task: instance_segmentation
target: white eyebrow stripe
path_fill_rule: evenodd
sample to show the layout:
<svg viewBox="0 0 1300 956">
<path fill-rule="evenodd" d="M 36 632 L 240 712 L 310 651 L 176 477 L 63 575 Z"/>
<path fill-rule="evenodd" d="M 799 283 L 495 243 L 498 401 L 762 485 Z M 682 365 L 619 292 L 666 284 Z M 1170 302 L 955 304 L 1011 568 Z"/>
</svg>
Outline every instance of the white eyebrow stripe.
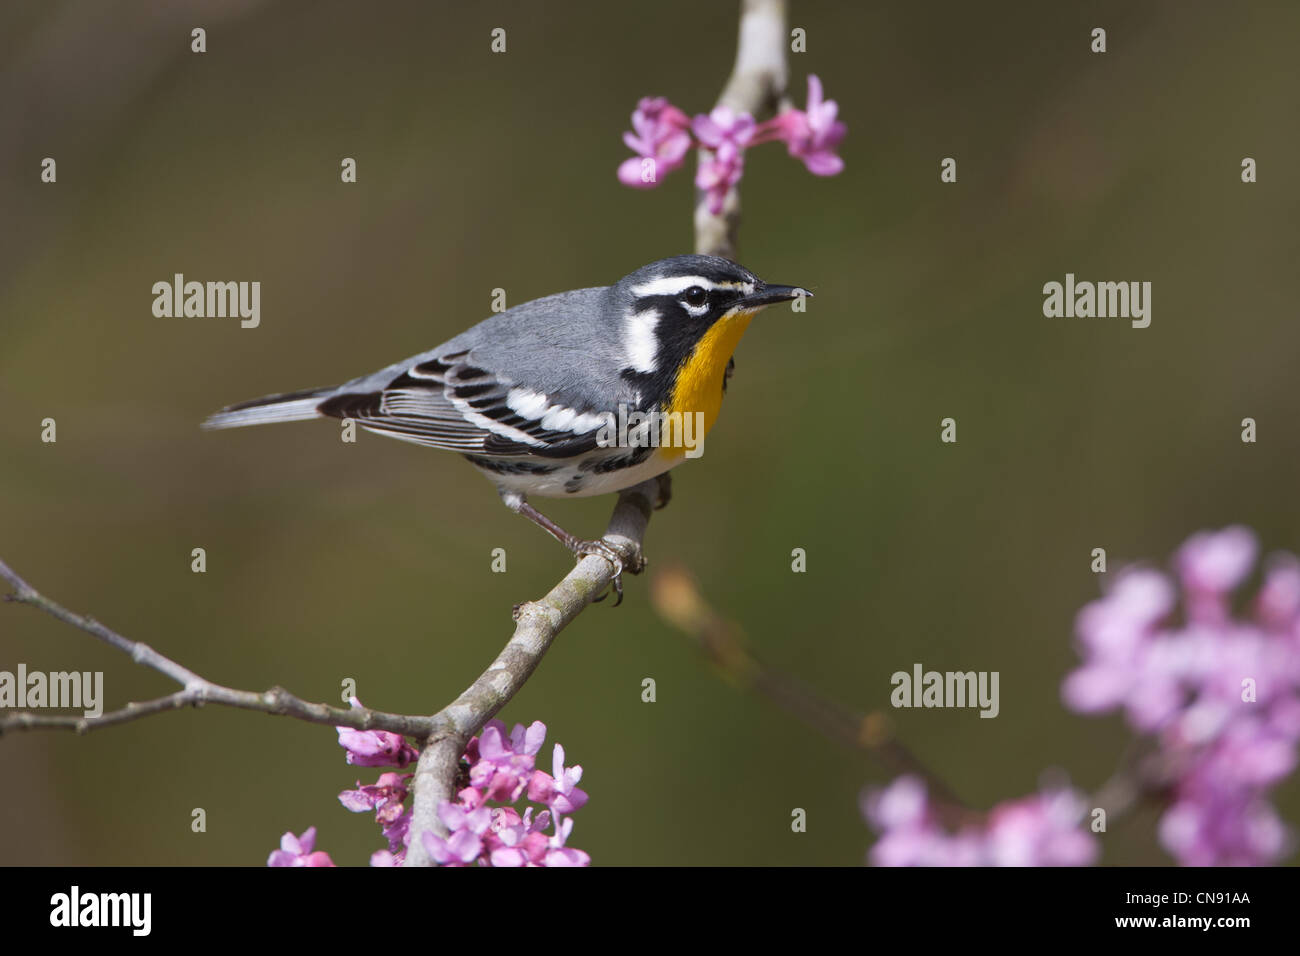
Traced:
<svg viewBox="0 0 1300 956">
<path fill-rule="evenodd" d="M 732 281 L 716 282 L 701 276 L 676 276 L 674 277 L 663 277 L 632 287 L 630 291 L 636 297 L 653 296 L 675 296 L 694 286 L 698 286 L 708 291 L 727 290 L 739 290 L 749 295 L 755 288 L 755 283 L 748 281 Z"/>
<path fill-rule="evenodd" d="M 701 276 L 673 276 L 658 278 L 631 288 L 631 292 L 636 296 L 675 295 L 680 293 L 693 286 L 698 286 L 708 290 L 716 290 L 722 286 Z"/>
<path fill-rule="evenodd" d="M 645 373 L 654 373 L 657 368 L 657 359 L 658 343 L 655 331 L 661 315 L 652 309 L 639 312 L 632 312 L 626 316 L 624 326 L 627 357 L 633 369 Z"/>
</svg>

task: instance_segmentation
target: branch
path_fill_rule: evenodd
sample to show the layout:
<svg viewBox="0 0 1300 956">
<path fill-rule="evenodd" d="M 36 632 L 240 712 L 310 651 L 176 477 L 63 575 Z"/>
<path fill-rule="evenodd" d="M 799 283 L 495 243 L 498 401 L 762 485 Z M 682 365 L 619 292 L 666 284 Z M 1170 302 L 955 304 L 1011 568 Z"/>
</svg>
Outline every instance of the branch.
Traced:
<svg viewBox="0 0 1300 956">
<path fill-rule="evenodd" d="M 131 702 L 124 708 L 93 718 L 38 714 L 20 710 L 0 717 L 0 735 L 9 730 L 62 729 L 83 733 L 188 706 L 199 706 L 210 703 L 290 717 L 317 724 L 345 726 L 363 730 L 386 730 L 405 735 L 423 737 L 437 730 L 436 718 L 400 715 L 360 708 L 345 709 L 306 701 L 277 686 L 262 692 L 238 690 L 211 682 L 143 643 L 130 640 L 97 621 L 71 611 L 37 591 L 1 560 L 0 576 L 15 588 L 5 600 L 34 607 L 61 621 L 86 632 L 131 657 L 133 661 L 169 677 L 184 687 L 181 691 L 146 702 Z"/>
<path fill-rule="evenodd" d="M 789 41 L 786 25 L 786 0 L 743 0 L 736 58 L 732 73 L 717 103 L 739 113 L 749 113 L 757 119 L 763 114 L 775 112 L 785 97 L 788 76 L 786 57 Z M 735 259 L 740 218 L 739 191 L 734 187 L 728 192 L 721 214 L 710 213 L 704 191 L 697 190 L 694 215 L 696 252 Z M 698 153 L 701 164 L 710 158 L 711 152 L 702 148 Z"/>
<path fill-rule="evenodd" d="M 651 600 L 659 614 L 696 641 L 714 665 L 732 682 L 751 688 L 837 742 L 872 755 L 893 772 L 915 774 L 924 779 L 940 816 L 952 827 L 979 819 L 979 814 L 964 805 L 943 780 L 896 738 L 886 715 L 876 712 L 866 714 L 850 711 L 824 699 L 798 681 L 767 666 L 746 647 L 738 627 L 718 614 L 705 602 L 692 578 L 681 567 L 669 567 L 655 576 L 651 584 Z"/>
<path fill-rule="evenodd" d="M 460 758 L 470 739 L 513 697 L 536 668 L 559 632 L 613 583 L 613 568 L 604 557 L 587 556 L 541 600 L 517 607 L 515 632 L 494 662 L 456 700 L 438 713 L 445 726 L 429 737 L 421 751 L 412 785 L 414 795 L 406 866 L 431 866 L 434 862 L 427 853 L 421 836 L 425 831 L 444 836 L 448 833 L 436 814 L 441 802 L 453 800 Z M 616 549 L 628 566 L 636 565 L 652 507 L 658 496 L 658 483 L 652 480 L 622 491 L 603 540 Z"/>
</svg>

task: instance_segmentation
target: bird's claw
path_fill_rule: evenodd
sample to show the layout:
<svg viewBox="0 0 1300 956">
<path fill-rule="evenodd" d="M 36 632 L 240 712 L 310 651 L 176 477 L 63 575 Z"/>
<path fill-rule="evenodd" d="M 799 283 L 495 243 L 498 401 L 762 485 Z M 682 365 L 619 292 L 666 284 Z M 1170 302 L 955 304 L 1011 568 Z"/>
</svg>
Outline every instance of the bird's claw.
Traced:
<svg viewBox="0 0 1300 956">
<path fill-rule="evenodd" d="M 646 561 L 638 544 L 636 547 L 631 560 L 625 561 L 616 548 L 603 540 L 575 542 L 573 551 L 578 560 L 590 555 L 602 557 L 609 562 L 614 571 L 611 584 L 616 596 L 615 607 L 619 606 L 623 599 L 622 575 L 624 571 L 633 574 L 639 574 L 645 569 Z M 593 603 L 603 601 L 607 594 L 593 599 Z"/>
</svg>

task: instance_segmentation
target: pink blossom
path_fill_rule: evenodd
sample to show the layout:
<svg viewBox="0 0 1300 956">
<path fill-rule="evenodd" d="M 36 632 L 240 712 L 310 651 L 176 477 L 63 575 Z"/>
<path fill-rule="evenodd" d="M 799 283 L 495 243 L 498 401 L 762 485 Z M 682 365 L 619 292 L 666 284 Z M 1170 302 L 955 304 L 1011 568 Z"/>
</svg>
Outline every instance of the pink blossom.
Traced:
<svg viewBox="0 0 1300 956">
<path fill-rule="evenodd" d="M 1295 770 L 1300 734 L 1300 564 L 1291 554 L 1273 557 L 1261 588 L 1244 615 L 1234 616 L 1232 595 L 1250 576 L 1258 551 L 1255 535 L 1242 525 L 1192 535 L 1175 554 L 1173 578 L 1152 570 L 1122 571 L 1111 593 L 1084 608 L 1076 622 L 1082 665 L 1065 680 L 1061 693 L 1068 707 L 1087 714 L 1122 708 L 1135 731 L 1152 737 L 1169 772 L 1170 804 L 1159 825 L 1161 843 L 1184 865 L 1274 863 L 1290 849 L 1290 838 L 1268 801 L 1267 791 Z"/>
<path fill-rule="evenodd" d="M 1217 532 L 1201 532 L 1188 539 L 1176 555 L 1175 564 L 1186 594 L 1188 618 L 1216 625 L 1229 617 L 1228 595 L 1240 585 L 1253 567 L 1257 551 L 1257 543 L 1252 532 L 1243 526 L 1232 526 Z"/>
<path fill-rule="evenodd" d="M 590 865 L 590 857 L 583 851 L 567 847 L 565 844 L 573 828 L 573 819 L 561 820 L 557 814 L 554 818 L 555 824 L 555 833 L 551 838 L 542 865 L 549 867 L 584 867 Z"/>
<path fill-rule="evenodd" d="M 500 720 L 493 720 L 486 725 L 480 737 L 473 741 L 467 751 L 471 760 L 470 781 L 473 786 L 482 790 L 486 799 L 513 801 L 523 792 L 533 771 L 535 756 L 544 741 L 546 729 L 542 722 L 536 721 L 526 729 L 521 725 L 515 725 L 508 740 L 504 734 L 505 726 Z"/>
<path fill-rule="evenodd" d="M 404 768 L 417 758 L 419 752 L 406 741 L 401 735 L 386 731 L 357 730 L 337 725 L 339 744 L 347 750 L 346 761 L 351 765 L 372 767 L 381 766 L 393 766 Z M 359 710 L 362 706 L 357 698 L 353 697 L 350 701 L 352 707 Z"/>
<path fill-rule="evenodd" d="M 1291 836 L 1270 803 L 1249 791 L 1232 788 L 1211 788 L 1181 795 L 1161 818 L 1157 829 L 1161 845 L 1184 866 L 1239 865 L 1270 865 L 1282 857 L 1290 850 Z"/>
<path fill-rule="evenodd" d="M 737 114 L 727 106 L 718 106 L 709 115 L 697 115 L 692 123 L 692 128 L 701 145 L 713 151 L 711 156 L 700 161 L 696 177 L 696 187 L 706 193 L 709 212 L 714 215 L 720 214 L 724 206 L 726 196 L 743 175 L 744 150 L 755 133 L 756 124 L 752 116 L 746 113 Z"/>
<path fill-rule="evenodd" d="M 790 109 L 784 112 L 772 121 L 771 137 L 786 141 L 789 154 L 803 161 L 809 171 L 818 176 L 836 175 L 844 169 L 844 161 L 834 152 L 848 131 L 845 124 L 837 120 L 838 106 L 835 100 L 824 100 L 821 80 L 815 75 L 809 75 L 807 110 Z"/>
<path fill-rule="evenodd" d="M 427 831 L 423 835 L 425 849 L 438 864 L 457 866 L 468 864 L 478 859 L 483 849 L 483 836 L 491 822 L 491 812 L 486 808 L 467 811 L 456 803 L 443 802 L 438 809 L 439 818 L 449 831 L 448 837 L 443 838 Z"/>
<path fill-rule="evenodd" d="M 405 845 L 410 822 L 410 812 L 405 810 L 404 801 L 409 792 L 406 784 L 413 775 L 401 775 L 391 772 L 381 774 L 375 785 L 362 786 L 358 780 L 358 789 L 340 792 L 339 798 L 344 807 L 354 812 L 375 811 L 375 820 L 381 825 L 391 852 L 398 852 Z"/>
<path fill-rule="evenodd" d="M 376 822 L 389 822 L 400 814 L 402 804 L 408 793 L 406 782 L 411 779 L 412 774 L 400 775 L 391 771 L 380 775 L 376 784 L 363 786 L 358 782 L 358 789 L 342 791 L 339 796 L 340 802 L 348 809 L 354 812 L 376 811 Z"/>
<path fill-rule="evenodd" d="M 1249 573 L 1255 561 L 1257 546 L 1254 534 L 1246 527 L 1237 525 L 1215 532 L 1201 532 L 1192 536 L 1180 549 L 1175 559 L 1186 589 L 1225 593 L 1237 587 Z"/>
<path fill-rule="evenodd" d="M 286 832 L 281 838 L 280 849 L 271 852 L 267 861 L 268 867 L 331 867 L 336 866 L 325 851 L 313 851 L 317 833 L 315 826 L 309 828 L 300 836 L 296 836 L 291 832 Z"/>
<path fill-rule="evenodd" d="M 1068 789 L 1053 789 L 994 807 L 983 826 L 968 826 L 953 835 L 945 831 L 929 807 L 925 785 L 919 778 L 904 775 L 882 790 L 869 790 L 863 802 L 864 817 L 882 835 L 870 852 L 871 863 L 880 866 L 1076 866 L 1092 864 L 1098 854 L 1096 839 L 1081 825 L 1085 808 L 1081 796 Z"/>
<path fill-rule="evenodd" d="M 681 166 L 691 144 L 689 129 L 690 122 L 685 114 L 662 97 L 641 99 L 632 115 L 632 131 L 623 133 L 624 143 L 638 155 L 625 161 L 619 166 L 618 179 L 626 185 L 636 188 L 651 188 L 657 185 L 660 177 Z"/>
<path fill-rule="evenodd" d="M 497 867 L 516 867 L 543 864 L 549 844 L 544 832 L 550 822 L 551 816 L 550 811 L 543 811 L 533 820 L 533 810 L 530 806 L 521 817 L 513 808 L 501 808 L 493 812 L 493 822 L 485 841 L 489 848 L 491 865 Z"/>
<path fill-rule="evenodd" d="M 1300 619 L 1300 561 L 1289 555 L 1279 555 L 1271 560 L 1257 598 L 1256 613 L 1262 625 L 1271 631 L 1276 631 L 1300 638 L 1300 630 L 1296 627 Z"/>
<path fill-rule="evenodd" d="M 564 751 L 562 745 L 556 744 L 553 753 L 553 776 L 541 771 L 535 771 L 528 785 L 529 799 L 545 804 L 558 813 L 570 813 L 582 807 L 587 802 L 588 794 L 576 786 L 581 779 L 583 773 L 581 766 L 564 768 Z"/>
<path fill-rule="evenodd" d="M 1099 854 L 1098 844 L 1092 834 L 1081 826 L 1086 808 L 1081 796 L 1067 789 L 1046 791 L 996 807 L 990 814 L 984 839 L 987 862 L 997 866 L 1085 866 L 1094 863 Z"/>
</svg>

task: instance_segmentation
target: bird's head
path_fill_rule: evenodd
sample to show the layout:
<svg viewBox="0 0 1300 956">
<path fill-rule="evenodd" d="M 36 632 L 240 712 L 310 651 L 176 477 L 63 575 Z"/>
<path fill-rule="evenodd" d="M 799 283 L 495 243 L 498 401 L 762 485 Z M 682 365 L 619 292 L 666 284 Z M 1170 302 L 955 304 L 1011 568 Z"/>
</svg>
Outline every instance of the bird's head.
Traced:
<svg viewBox="0 0 1300 956">
<path fill-rule="evenodd" d="M 733 348 L 752 314 L 769 305 L 813 294 L 800 287 L 768 284 L 740 265 L 718 256 L 683 255 L 652 262 L 620 280 L 611 290 L 631 371 L 649 376 L 674 373 L 690 360 L 706 337 L 717 338 L 731 328 L 732 334 L 723 335 Z M 731 355 L 729 348 L 721 358 L 724 365 Z"/>
</svg>

